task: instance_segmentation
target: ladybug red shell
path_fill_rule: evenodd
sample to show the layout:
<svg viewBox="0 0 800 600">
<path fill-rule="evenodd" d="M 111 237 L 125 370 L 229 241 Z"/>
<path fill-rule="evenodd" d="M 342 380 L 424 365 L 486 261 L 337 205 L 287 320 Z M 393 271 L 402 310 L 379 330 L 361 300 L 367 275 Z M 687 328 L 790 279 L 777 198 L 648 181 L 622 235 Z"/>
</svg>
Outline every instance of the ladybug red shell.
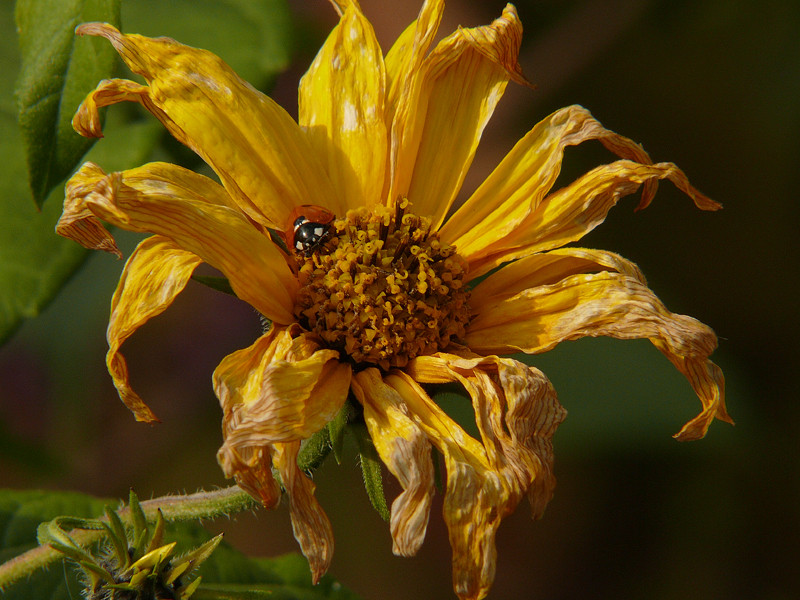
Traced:
<svg viewBox="0 0 800 600">
<path fill-rule="evenodd" d="M 325 208 L 313 205 L 304 205 L 293 208 L 287 220 L 287 224 L 282 234 L 288 248 L 297 252 L 308 254 L 328 237 L 335 216 L 332 212 Z"/>
</svg>

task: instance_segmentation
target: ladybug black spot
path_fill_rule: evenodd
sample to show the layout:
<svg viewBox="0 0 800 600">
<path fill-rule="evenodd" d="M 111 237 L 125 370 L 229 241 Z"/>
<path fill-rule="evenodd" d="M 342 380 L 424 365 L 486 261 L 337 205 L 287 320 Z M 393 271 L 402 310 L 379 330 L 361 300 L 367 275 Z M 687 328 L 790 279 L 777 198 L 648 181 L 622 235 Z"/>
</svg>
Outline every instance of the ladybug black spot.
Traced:
<svg viewBox="0 0 800 600">
<path fill-rule="evenodd" d="M 294 223 L 294 249 L 308 255 L 328 237 L 331 225 L 327 224 L 310 221 L 305 216 L 299 216 Z"/>
</svg>

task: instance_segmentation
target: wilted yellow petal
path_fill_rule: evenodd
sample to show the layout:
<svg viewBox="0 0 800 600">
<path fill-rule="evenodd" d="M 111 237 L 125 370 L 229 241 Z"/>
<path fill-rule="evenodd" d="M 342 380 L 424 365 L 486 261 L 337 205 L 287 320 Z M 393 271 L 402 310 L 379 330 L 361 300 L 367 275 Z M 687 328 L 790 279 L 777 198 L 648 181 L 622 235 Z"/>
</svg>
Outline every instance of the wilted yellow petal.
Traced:
<svg viewBox="0 0 800 600">
<path fill-rule="evenodd" d="M 521 139 L 473 194 L 442 227 L 440 234 L 444 240 L 457 245 L 461 254 L 467 257 L 477 256 L 486 247 L 501 241 L 522 225 L 526 218 L 534 212 L 554 184 L 560 172 L 565 148 L 596 139 L 618 156 L 646 164 L 652 162 L 647 154 L 637 143 L 604 128 L 584 107 L 574 105 L 559 110 L 542 120 Z M 655 191 L 656 182 L 652 182 L 645 188 L 645 194 L 650 197 Z"/>
<path fill-rule="evenodd" d="M 385 77 L 382 53 L 371 25 L 356 6 L 349 6 L 330 35 L 300 83 L 299 94 L 299 124 L 305 130 L 312 145 L 323 159 L 329 177 L 338 195 L 331 200 L 329 206 L 337 215 L 343 215 L 348 209 L 380 203 L 383 189 L 387 147 L 387 133 L 384 113 L 385 91 Z"/>
<path fill-rule="evenodd" d="M 106 251 L 112 253 L 121 259 L 122 255 L 116 244 L 113 237 L 86 205 L 85 199 L 106 176 L 105 172 L 94 163 L 87 162 L 67 181 L 63 211 L 56 226 L 56 230 L 58 234 L 77 242 L 88 249 Z"/>
<path fill-rule="evenodd" d="M 102 171 L 93 173 L 99 179 L 96 185 L 67 186 L 68 195 L 65 201 L 65 214 L 88 209 L 94 216 L 127 230 L 160 234 L 170 238 L 180 247 L 198 256 L 224 273 L 236 294 L 272 321 L 283 323 L 293 323 L 293 300 L 297 282 L 278 247 L 237 210 L 220 203 L 225 193 L 213 180 L 173 165 L 151 163 L 138 168 L 101 177 Z M 57 228 L 58 232 L 72 237 L 75 226 L 73 222 L 63 225 L 70 228 L 68 232 L 63 231 L 61 222 Z M 77 176 L 82 182 L 86 179 L 85 166 Z"/>
<path fill-rule="evenodd" d="M 571 184 L 545 197 L 534 210 L 526 215 L 514 230 L 509 230 L 505 236 L 479 249 L 475 253 L 465 256 L 470 264 L 470 277 L 474 278 L 508 261 L 539 252 L 559 247 L 579 239 L 603 221 L 612 207 L 624 196 L 634 193 L 642 184 L 667 178 L 691 198 L 697 207 L 703 210 L 716 210 L 721 207 L 690 185 L 684 173 L 672 163 L 642 164 L 627 160 L 620 160 L 596 168 L 581 177 Z M 640 207 L 650 202 L 650 198 L 643 196 Z"/>
<path fill-rule="evenodd" d="M 294 535 L 308 561 L 311 569 L 313 583 L 316 584 L 329 567 L 333 553 L 334 543 L 332 530 L 329 520 L 314 495 L 315 486 L 309 477 L 300 471 L 297 464 L 297 457 L 301 442 L 295 442 L 275 444 L 273 462 L 280 475 L 282 484 L 290 500 L 290 513 Z"/>
<path fill-rule="evenodd" d="M 413 359 L 407 369 L 408 374 L 420 383 L 442 383 L 457 381 L 462 384 L 471 398 L 476 420 L 491 468 L 505 476 L 512 476 L 520 493 L 528 491 L 534 518 L 540 518 L 553 494 L 554 487 L 552 438 L 557 428 L 566 417 L 566 412 L 558 401 L 554 388 L 544 374 L 537 369 L 511 359 L 494 356 L 481 357 L 467 351 L 458 354 L 438 353 Z"/>
<path fill-rule="evenodd" d="M 460 188 L 474 156 L 481 134 L 510 78 L 524 83 L 517 61 L 522 29 L 513 6 L 508 5 L 501 16 L 488 26 L 459 30 L 438 44 L 406 85 L 410 88 L 402 91 L 392 131 L 393 157 L 393 179 L 388 201 L 403 195 L 410 200 L 416 213 L 431 217 L 434 229 L 438 228 Z"/>
<path fill-rule="evenodd" d="M 432 43 L 441 20 L 444 7 L 444 0 L 426 0 L 421 9 L 418 18 L 404 30 L 387 53 L 385 59 L 387 82 L 387 109 L 392 116 L 401 94 L 409 90 L 410 79 L 419 68 Z"/>
<path fill-rule="evenodd" d="M 240 487 L 254 498 L 260 501 L 266 509 L 274 508 L 279 503 L 281 495 L 280 486 L 273 476 L 272 471 L 272 458 L 273 448 L 271 444 L 260 446 L 235 447 L 228 445 L 222 445 L 217 454 L 217 459 L 226 477 L 235 478 L 236 482 Z M 223 418 L 223 437 L 229 430 L 237 428 L 236 413 L 228 412 Z"/>
<path fill-rule="evenodd" d="M 371 368 L 355 374 L 352 383 L 354 394 L 364 408 L 364 419 L 376 449 L 391 473 L 397 478 L 404 490 L 392 503 L 390 527 L 393 541 L 393 553 L 403 556 L 414 556 L 424 540 L 434 487 L 433 466 L 431 458 L 431 446 L 421 429 L 412 419 L 402 399 L 394 389 L 386 385 L 377 369 Z"/>
<path fill-rule="evenodd" d="M 724 379 L 719 368 L 708 359 L 718 343 L 712 330 L 693 318 L 669 312 L 644 283 L 631 275 L 604 271 L 596 274 L 570 275 L 555 284 L 519 290 L 510 297 L 499 296 L 481 306 L 480 312 L 467 327 L 466 344 L 477 353 L 543 352 L 563 341 L 589 336 L 607 336 L 623 339 L 647 338 L 651 340 L 687 378 L 702 402 L 703 411 L 676 435 L 679 440 L 702 438 L 714 417 L 730 422 L 724 403 Z"/>
<path fill-rule="evenodd" d="M 164 124 L 173 136 L 199 154 L 216 171 L 232 198 L 254 220 L 266 226 L 282 229 L 291 210 L 295 205 L 314 204 L 326 207 L 336 195 L 305 135 L 284 109 L 242 80 L 220 59 L 212 53 L 183 45 L 169 38 L 149 38 L 138 35 L 121 35 L 111 24 L 89 23 L 78 27 L 77 33 L 107 37 L 131 70 L 145 78 L 148 86 L 117 80 L 103 82 L 81 107 L 76 122 L 93 122 L 98 106 L 132 100 L 140 102 Z"/>
<path fill-rule="evenodd" d="M 606 271 L 611 271 L 627 275 L 646 285 L 644 276 L 635 264 L 615 253 L 602 250 L 568 247 L 529 256 L 507 264 L 484 279 L 474 288 L 470 297 L 470 308 L 473 315 L 482 314 L 490 306 L 513 296 L 526 289 L 558 283 L 568 276 Z"/>
<path fill-rule="evenodd" d="M 111 313 L 107 334 L 109 346 L 106 360 L 108 368 L 121 399 L 139 421 L 153 422 L 158 420 L 149 408 L 130 387 L 126 362 L 119 349 L 123 342 L 152 317 L 162 313 L 184 288 L 201 259 L 195 255 L 177 246 L 172 240 L 159 236 L 153 236 L 140 242 L 126 264 L 111 303 Z"/>
<path fill-rule="evenodd" d="M 411 122 L 418 98 L 422 81 L 416 75 L 432 44 L 440 23 L 444 7 L 444 0 L 426 0 L 421 9 L 417 20 L 407 27 L 395 42 L 386 55 L 385 62 L 387 81 L 386 113 L 388 130 L 391 134 L 388 160 L 387 185 L 391 185 L 397 177 L 398 156 L 402 149 L 401 143 L 410 133 L 408 128 Z M 389 190 L 383 195 L 388 199 Z"/>
<path fill-rule="evenodd" d="M 148 86 L 130 80 L 113 78 L 100 81 L 96 88 L 88 94 L 79 107 L 72 120 L 72 125 L 76 132 L 85 137 L 103 137 L 101 116 L 98 109 L 123 102 L 133 102 L 141 104 L 167 126 L 168 130 L 174 135 L 182 133 L 166 114 L 161 111 L 150 98 Z"/>
<path fill-rule="evenodd" d="M 339 355 L 335 350 L 322 349 L 306 334 L 300 334 L 297 325 L 289 328 L 273 328 L 248 348 L 237 351 L 223 359 L 215 371 L 213 378 L 215 390 L 225 413 L 231 410 L 237 413 L 237 426 L 226 433 L 225 444 L 236 447 L 253 446 L 304 439 L 318 431 L 337 414 L 346 399 L 350 383 L 351 367 L 338 361 Z"/>
<path fill-rule="evenodd" d="M 394 372 L 385 377 L 385 383 L 396 391 L 396 397 L 382 392 L 381 398 L 391 398 L 396 408 L 405 405 L 408 414 L 443 454 L 447 470 L 447 489 L 444 502 L 444 514 L 453 551 L 453 575 L 455 592 L 463 599 L 485 598 L 494 577 L 496 551 L 494 539 L 501 520 L 513 511 L 524 494 L 529 492 L 535 516 L 539 517 L 552 494 L 555 483 L 552 473 L 552 435 L 565 415 L 549 382 L 540 372 L 510 359 L 464 356 L 438 353 L 412 360 L 404 373 Z M 428 397 L 417 381 L 426 383 L 461 382 L 471 396 L 482 443 L 470 437 Z M 359 373 L 357 381 L 362 382 L 364 375 Z"/>
</svg>

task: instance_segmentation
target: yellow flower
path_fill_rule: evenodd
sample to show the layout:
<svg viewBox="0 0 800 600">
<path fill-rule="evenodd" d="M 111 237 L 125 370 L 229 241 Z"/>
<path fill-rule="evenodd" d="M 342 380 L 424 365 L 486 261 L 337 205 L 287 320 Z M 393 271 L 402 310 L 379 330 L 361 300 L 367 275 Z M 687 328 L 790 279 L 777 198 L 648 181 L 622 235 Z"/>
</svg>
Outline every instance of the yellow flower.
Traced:
<svg viewBox="0 0 800 600">
<path fill-rule="evenodd" d="M 524 136 L 473 194 L 447 219 L 484 129 L 509 80 L 525 84 L 517 61 L 522 29 L 513 5 L 489 26 L 459 30 L 433 46 L 444 1 L 426 0 L 419 15 L 384 56 L 356 0 L 336 0 L 341 17 L 300 84 L 298 121 L 242 80 L 215 55 L 167 39 L 122 34 L 108 24 L 83 24 L 77 32 L 106 37 L 145 84 L 119 79 L 103 81 L 85 100 L 72 122 L 82 136 L 101 136 L 98 108 L 124 101 L 139 102 L 214 169 L 222 184 L 174 165 L 155 163 L 110 175 L 88 162 L 70 179 L 58 232 L 90 248 L 119 252 L 100 220 L 125 229 L 150 233 L 128 260 L 112 302 L 107 365 L 122 399 L 141 421 L 157 419 L 130 386 L 120 346 L 139 326 L 168 307 L 202 261 L 225 274 L 234 292 L 273 323 L 254 344 L 225 358 L 214 372 L 214 386 L 224 412 L 220 463 L 225 473 L 270 508 L 279 500 L 280 488 L 271 472 L 274 466 L 289 497 L 293 529 L 317 579 L 328 568 L 333 545 L 330 523 L 315 499 L 313 482 L 296 466 L 300 443 L 327 425 L 350 396 L 357 399 L 377 452 L 405 490 L 392 503 L 391 526 L 395 554 L 414 555 L 424 538 L 434 486 L 431 448 L 443 454 L 447 472 L 444 512 L 453 551 L 454 587 L 460 598 L 484 598 L 494 577 L 496 528 L 526 494 L 539 518 L 554 491 L 552 435 L 566 415 L 548 379 L 539 370 L 497 355 L 544 352 L 560 342 L 587 336 L 649 339 L 689 379 L 704 409 L 675 436 L 680 439 L 702 438 L 714 417 L 727 421 L 721 370 L 707 359 L 716 346 L 715 333 L 694 319 L 669 312 L 649 289 L 636 265 L 610 252 L 565 246 L 597 226 L 620 198 L 643 188 L 639 209 L 650 204 L 659 180 L 669 179 L 705 211 L 720 206 L 695 190 L 675 164 L 653 162 L 639 145 L 606 129 L 579 105 L 557 110 Z M 594 138 L 620 158 L 598 167 L 561 189 L 553 190 L 565 148 Z M 471 398 L 480 439 L 471 437 L 430 399 L 431 384 L 459 382 Z"/>
</svg>

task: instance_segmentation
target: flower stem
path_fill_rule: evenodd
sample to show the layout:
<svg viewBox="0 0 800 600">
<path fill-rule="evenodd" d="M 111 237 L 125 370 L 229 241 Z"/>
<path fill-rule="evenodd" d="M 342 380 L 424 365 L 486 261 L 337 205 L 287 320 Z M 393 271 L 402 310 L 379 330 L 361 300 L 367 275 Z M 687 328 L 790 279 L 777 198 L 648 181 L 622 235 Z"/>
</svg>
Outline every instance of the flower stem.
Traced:
<svg viewBox="0 0 800 600">
<path fill-rule="evenodd" d="M 226 488 L 207 492 L 203 491 L 187 495 L 170 495 L 142 502 L 141 506 L 148 520 L 155 520 L 159 508 L 167 521 L 178 521 L 198 519 L 211 519 L 253 508 L 258 503 L 236 485 Z M 38 546 L 0 565 L 0 592 L 17 580 L 28 577 L 38 569 L 47 567 L 51 563 L 60 559 L 64 556 L 48 546 Z M 104 535 L 103 530 L 77 530 L 70 535 L 77 543 L 84 547 L 96 541 Z M 130 517 L 130 509 L 126 507 L 117 512 L 123 520 L 128 521 Z"/>
</svg>

